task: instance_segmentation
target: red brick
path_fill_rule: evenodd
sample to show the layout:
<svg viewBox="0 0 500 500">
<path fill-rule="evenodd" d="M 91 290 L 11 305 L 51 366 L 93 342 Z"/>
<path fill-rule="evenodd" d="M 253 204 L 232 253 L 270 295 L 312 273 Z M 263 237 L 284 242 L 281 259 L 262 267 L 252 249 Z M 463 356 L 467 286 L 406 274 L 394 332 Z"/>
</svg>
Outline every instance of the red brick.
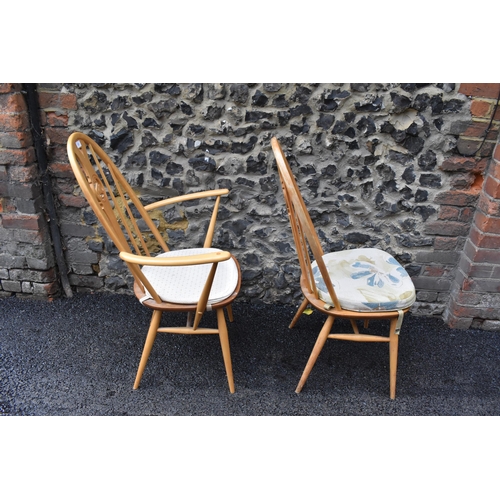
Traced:
<svg viewBox="0 0 500 500">
<path fill-rule="evenodd" d="M 9 168 L 9 173 L 10 181 L 25 183 L 29 183 L 33 181 L 38 178 L 38 169 L 36 164 L 33 164 L 29 166 L 13 166 Z"/>
<path fill-rule="evenodd" d="M 495 199 L 499 199 L 500 197 L 500 181 L 496 179 L 489 175 L 488 175 L 484 184 L 484 192 L 490 196 Z"/>
<path fill-rule="evenodd" d="M 460 153 L 466 155 L 474 155 L 482 157 L 490 157 L 494 146 L 494 143 L 487 141 L 483 143 L 483 139 L 475 138 L 460 137 L 457 143 L 457 148 Z"/>
<path fill-rule="evenodd" d="M 444 275 L 445 274 L 445 270 L 443 266 L 424 266 L 422 274 L 424 276 L 440 277 Z"/>
<path fill-rule="evenodd" d="M 486 216 L 500 217 L 500 202 L 491 198 L 486 193 L 482 192 L 480 195 L 477 206 L 479 210 L 481 210 Z"/>
<path fill-rule="evenodd" d="M 458 208 L 452 206 L 446 205 L 440 207 L 440 210 L 438 215 L 438 219 L 443 220 L 458 220 L 458 219 L 460 212 Z"/>
<path fill-rule="evenodd" d="M 56 112 L 47 112 L 46 115 L 46 124 L 51 127 L 67 127 L 68 123 L 68 116 L 67 114 L 63 114 Z"/>
<path fill-rule="evenodd" d="M 499 93 L 500 87 L 500 83 L 462 83 L 459 88 L 459 92 L 465 95 L 470 96 L 490 98 L 497 98 Z"/>
<path fill-rule="evenodd" d="M 425 234 L 437 235 L 444 236 L 464 236 L 468 234 L 469 229 L 468 225 L 460 222 L 448 221 L 435 221 L 427 224 L 425 228 Z"/>
<path fill-rule="evenodd" d="M 0 114 L 0 131 L 6 131 L 4 132 L 15 131 L 23 131 L 29 129 L 29 120 L 27 112 L 18 113 Z"/>
<path fill-rule="evenodd" d="M 8 214 L 2 214 L 3 227 L 6 228 L 13 229 L 36 230 L 36 231 L 40 229 L 39 224 L 40 215 L 30 215 Z"/>
<path fill-rule="evenodd" d="M 466 207 L 460 210 L 460 214 L 458 220 L 462 222 L 471 222 L 474 216 L 475 210 L 470 207 Z"/>
<path fill-rule="evenodd" d="M 70 178 L 74 178 L 73 171 L 69 163 L 64 163 L 54 162 L 49 165 L 48 169 L 53 175 L 57 177 Z"/>
<path fill-rule="evenodd" d="M 16 92 L 20 92 L 22 88 L 22 85 L 18 83 L 0 83 L 0 94 Z"/>
<path fill-rule="evenodd" d="M 494 154 L 494 159 L 500 162 L 500 144 L 498 144 L 495 149 Z"/>
<path fill-rule="evenodd" d="M 16 93 L 14 94 L 0 94 L 0 111 L 11 113 L 26 111 L 27 107 L 26 108 L 26 103 L 21 93 Z"/>
<path fill-rule="evenodd" d="M 475 206 L 478 198 L 478 194 L 474 191 L 467 190 L 467 191 L 458 190 L 454 191 L 451 191 L 440 193 L 435 197 L 434 201 L 439 204 L 444 205 L 461 206 Z"/>
<path fill-rule="evenodd" d="M 71 134 L 67 129 L 63 128 L 46 128 L 45 132 L 48 139 L 51 143 L 61 144 L 66 145 L 68 139 Z"/>
<path fill-rule="evenodd" d="M 460 157 L 456 156 L 457 157 L 451 157 L 445 160 L 439 168 L 444 171 L 457 172 L 474 172 L 478 171 L 478 160 L 471 158 L 465 158 L 461 156 Z"/>
<path fill-rule="evenodd" d="M 478 210 L 475 214 L 474 223 L 479 230 L 484 232 L 496 234 L 500 234 L 500 217 L 495 217 L 487 216 Z"/>
<path fill-rule="evenodd" d="M 34 149 L 31 147 L 25 150 L 16 150 L 10 149 L 0 150 L 0 165 L 26 165 L 35 161 L 35 154 Z"/>
<path fill-rule="evenodd" d="M 87 200 L 83 197 L 65 194 L 60 194 L 58 197 L 60 200 L 65 206 L 81 208 L 87 206 L 88 206 L 88 204 Z"/>
<path fill-rule="evenodd" d="M 490 117 L 494 103 L 490 101 L 486 101 L 474 99 L 471 104 L 470 109 L 472 116 L 476 117 L 485 118 L 490 118 Z"/>
<path fill-rule="evenodd" d="M 76 110 L 77 106 L 76 95 L 71 93 L 61 93 L 43 92 L 43 91 L 38 93 L 40 105 L 40 108 L 44 109 L 47 108 L 58 108 L 63 109 Z"/>
<path fill-rule="evenodd" d="M 0 132 L 0 147 L 16 149 L 20 149 L 28 147 L 32 145 L 32 139 L 31 135 L 24 132 L 17 132 L 13 131 L 11 132 Z"/>
<path fill-rule="evenodd" d="M 434 243 L 434 250 L 439 251 L 448 251 L 455 250 L 457 246 L 458 241 L 458 237 L 443 237 L 439 236 L 435 238 Z"/>
<path fill-rule="evenodd" d="M 486 130 L 489 126 L 489 123 L 481 122 L 474 122 L 464 131 L 463 136 L 477 138 L 484 138 Z M 487 139 L 492 140 L 496 140 L 498 133 L 498 125 L 492 123 L 490 130 L 486 136 Z"/>
<path fill-rule="evenodd" d="M 481 232 L 474 224 L 471 229 L 469 238 L 472 243 L 477 247 L 483 249 L 496 249 L 500 248 L 500 235 L 488 233 Z"/>
<path fill-rule="evenodd" d="M 496 249 L 480 249 L 476 247 L 471 241 L 467 241 L 466 245 L 464 247 L 464 253 L 471 261 L 479 263 L 487 263 L 496 265 L 500 264 L 500 252 Z"/>
</svg>

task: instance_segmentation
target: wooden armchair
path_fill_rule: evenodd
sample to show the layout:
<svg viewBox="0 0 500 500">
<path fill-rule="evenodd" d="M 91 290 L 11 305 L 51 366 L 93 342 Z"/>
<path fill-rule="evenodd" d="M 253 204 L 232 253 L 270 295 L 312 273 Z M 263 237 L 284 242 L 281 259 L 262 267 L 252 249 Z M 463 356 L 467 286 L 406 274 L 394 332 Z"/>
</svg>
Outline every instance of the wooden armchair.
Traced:
<svg viewBox="0 0 500 500">
<path fill-rule="evenodd" d="M 167 199 L 144 206 L 121 172 L 99 145 L 86 135 L 76 132 L 68 138 L 67 151 L 74 174 L 85 197 L 109 236 L 118 249 L 120 258 L 125 261 L 134 278 L 134 291 L 137 298 L 144 306 L 152 310 L 152 317 L 133 388 L 138 388 L 155 339 L 158 332 L 185 334 L 219 334 L 230 393 L 235 392 L 227 326 L 224 313 L 225 308 L 231 322 L 233 318 L 231 306 L 239 292 L 241 283 L 241 274 L 237 260 L 230 253 L 211 247 L 221 196 L 228 194 L 227 188 L 188 194 Z M 149 214 L 153 210 L 174 204 L 202 198 L 216 198 L 203 247 L 170 251 L 166 243 Z M 186 326 L 159 327 L 163 312 L 186 312 L 188 318 Z M 201 328 L 200 322 L 204 313 L 213 310 L 217 314 L 217 328 Z M 153 256 L 151 249 L 161 249 L 163 253 Z M 145 226 L 147 230 L 140 230 Z"/>
<path fill-rule="evenodd" d="M 369 342 L 389 342 L 390 366 L 390 398 L 395 399 L 399 333 L 404 315 L 416 299 L 413 282 L 406 272 L 390 254 L 375 248 L 362 248 L 329 253 L 325 254 L 289 164 L 277 139 L 273 137 L 271 141 L 272 149 L 276 160 L 301 270 L 300 284 L 304 299 L 290 325 L 291 329 L 309 305 L 327 317 L 322 328 L 296 389 L 297 394 L 301 391 L 327 339 L 333 339 Z M 361 319 L 366 329 L 370 320 L 388 320 L 390 324 L 389 336 L 374 335 L 369 333 L 360 333 L 357 322 Z M 336 318 L 348 319 L 353 329 L 353 333 L 330 333 Z"/>
</svg>

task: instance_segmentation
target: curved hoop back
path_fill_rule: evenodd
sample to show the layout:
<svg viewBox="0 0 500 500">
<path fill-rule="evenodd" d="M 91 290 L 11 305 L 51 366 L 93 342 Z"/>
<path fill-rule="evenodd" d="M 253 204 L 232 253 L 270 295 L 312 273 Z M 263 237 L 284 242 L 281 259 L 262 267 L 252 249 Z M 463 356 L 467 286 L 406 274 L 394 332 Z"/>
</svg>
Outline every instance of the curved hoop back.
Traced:
<svg viewBox="0 0 500 500">
<path fill-rule="evenodd" d="M 169 249 L 153 221 L 123 175 L 109 157 L 96 142 L 84 134 L 76 132 L 72 134 L 68 140 L 67 150 L 72 168 L 79 185 L 85 197 L 101 223 L 120 252 L 124 251 L 146 256 L 163 249 L 166 253 Z M 146 237 L 139 227 L 141 218 L 146 225 L 150 233 Z"/>
<path fill-rule="evenodd" d="M 295 178 L 278 140 L 273 136 L 271 143 L 276 161 L 294 238 L 302 274 L 309 292 L 318 298 L 318 293 L 313 274 L 310 253 L 316 262 L 328 291 L 336 308 L 341 309 L 339 302 L 323 259 L 324 253 L 319 239 Z"/>
</svg>

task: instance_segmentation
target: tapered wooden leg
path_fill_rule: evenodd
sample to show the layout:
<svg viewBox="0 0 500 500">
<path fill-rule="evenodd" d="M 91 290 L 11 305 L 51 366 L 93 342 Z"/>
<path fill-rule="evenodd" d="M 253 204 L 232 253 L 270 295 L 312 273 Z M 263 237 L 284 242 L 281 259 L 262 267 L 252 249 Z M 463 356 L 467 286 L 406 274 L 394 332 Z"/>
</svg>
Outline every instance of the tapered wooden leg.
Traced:
<svg viewBox="0 0 500 500">
<path fill-rule="evenodd" d="M 293 328 L 300 317 L 307 307 L 308 306 L 308 302 L 307 299 L 304 299 L 294 317 L 292 321 L 289 326 L 289 328 Z"/>
<path fill-rule="evenodd" d="M 138 370 L 133 388 L 134 390 L 138 388 L 148 359 L 154 342 L 161 319 L 162 315 L 162 311 L 155 310 L 153 313 L 148 333 L 146 339 Z"/>
<path fill-rule="evenodd" d="M 229 387 L 231 393 L 235 393 L 232 365 L 229 342 L 228 332 L 224 314 L 223 307 L 216 310 L 217 315 L 219 335 L 222 351 L 225 366 Z"/>
<path fill-rule="evenodd" d="M 397 365 L 398 357 L 398 349 L 399 335 L 395 333 L 396 330 L 397 318 L 391 320 L 390 325 L 390 337 L 389 341 L 390 357 L 390 398 L 395 400 L 396 390 Z"/>
<path fill-rule="evenodd" d="M 315 344 L 300 380 L 295 391 L 296 393 L 300 393 L 315 363 L 319 354 L 321 351 L 327 339 L 332 327 L 334 322 L 334 316 L 329 316 L 325 322 L 322 329 L 319 334 Z"/>
<path fill-rule="evenodd" d="M 226 308 L 228 316 L 229 321 L 232 322 L 234 318 L 233 317 L 232 304 L 229 304 Z"/>
<path fill-rule="evenodd" d="M 358 326 L 355 320 L 351 319 L 351 321 L 350 319 L 351 325 L 355 334 L 360 334 L 358 327 Z"/>
</svg>

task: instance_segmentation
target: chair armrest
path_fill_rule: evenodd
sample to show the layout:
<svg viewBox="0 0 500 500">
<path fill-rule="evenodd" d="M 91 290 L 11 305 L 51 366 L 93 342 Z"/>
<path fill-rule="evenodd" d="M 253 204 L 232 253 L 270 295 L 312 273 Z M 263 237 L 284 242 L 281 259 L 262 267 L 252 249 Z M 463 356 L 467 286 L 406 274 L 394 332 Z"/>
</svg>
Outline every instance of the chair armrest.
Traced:
<svg viewBox="0 0 500 500">
<path fill-rule="evenodd" d="M 144 207 L 147 211 L 155 209 L 164 206 L 191 200 L 204 198 L 225 195 L 229 193 L 229 189 L 219 189 L 215 190 L 211 190 L 187 194 L 165 199 L 148 205 Z"/>
<path fill-rule="evenodd" d="M 230 252 L 224 251 L 219 251 L 189 256 L 167 257 L 154 257 L 140 256 L 127 252 L 122 251 L 119 255 L 122 260 L 133 264 L 155 266 L 186 266 L 193 265 L 208 264 L 225 261 L 231 258 Z"/>
</svg>

